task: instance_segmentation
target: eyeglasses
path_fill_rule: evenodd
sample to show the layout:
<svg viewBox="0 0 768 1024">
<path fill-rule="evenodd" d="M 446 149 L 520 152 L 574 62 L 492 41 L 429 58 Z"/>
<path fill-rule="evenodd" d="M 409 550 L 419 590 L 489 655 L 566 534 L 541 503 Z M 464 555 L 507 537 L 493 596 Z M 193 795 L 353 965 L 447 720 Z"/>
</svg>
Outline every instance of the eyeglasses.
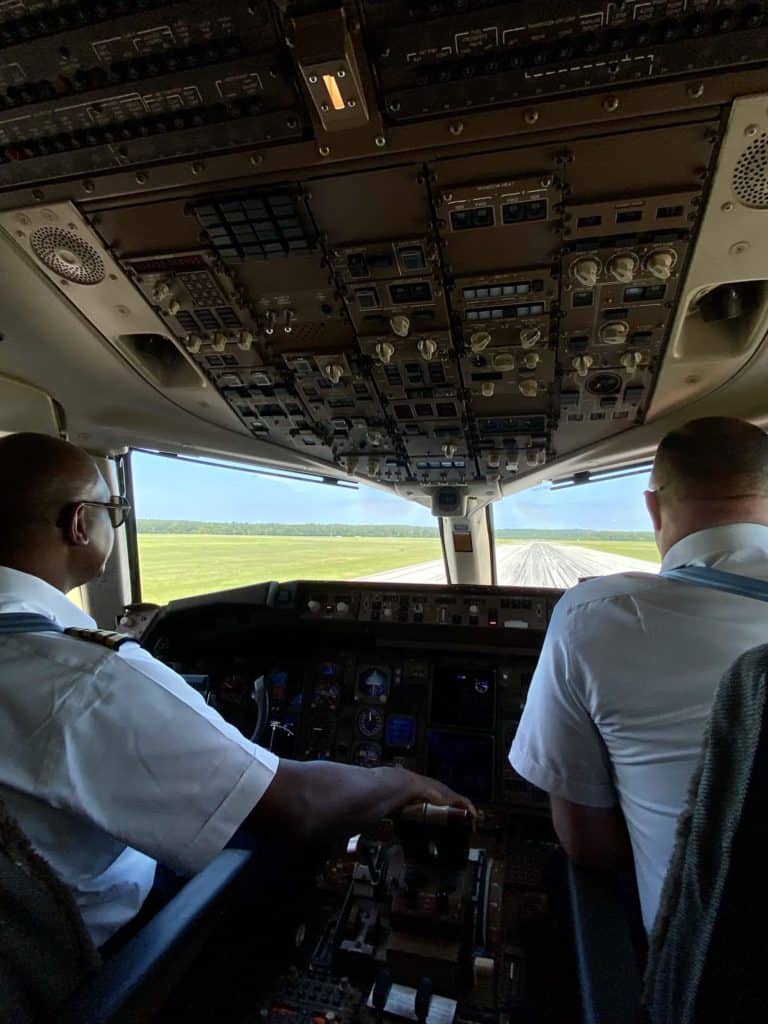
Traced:
<svg viewBox="0 0 768 1024">
<path fill-rule="evenodd" d="M 108 512 L 113 528 L 117 529 L 124 524 L 132 509 L 130 504 L 124 497 L 112 495 L 109 500 L 103 502 L 84 500 L 70 503 L 62 513 L 59 524 L 62 525 L 61 521 L 67 509 L 70 509 L 78 505 L 93 507 L 105 508 Z"/>
</svg>

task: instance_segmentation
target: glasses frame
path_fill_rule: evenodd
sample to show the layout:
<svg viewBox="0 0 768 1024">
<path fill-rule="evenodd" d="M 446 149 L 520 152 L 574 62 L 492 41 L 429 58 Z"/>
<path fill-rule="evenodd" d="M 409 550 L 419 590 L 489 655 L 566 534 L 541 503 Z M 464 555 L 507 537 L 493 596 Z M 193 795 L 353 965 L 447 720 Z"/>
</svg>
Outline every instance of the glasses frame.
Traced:
<svg viewBox="0 0 768 1024">
<path fill-rule="evenodd" d="M 123 526 L 132 511 L 132 505 L 123 497 L 119 495 L 112 495 L 108 501 L 79 500 L 70 502 L 61 513 L 58 525 L 63 525 L 62 521 L 67 510 L 71 509 L 80 505 L 90 507 L 105 508 L 108 512 L 113 528 L 116 530 Z"/>
</svg>

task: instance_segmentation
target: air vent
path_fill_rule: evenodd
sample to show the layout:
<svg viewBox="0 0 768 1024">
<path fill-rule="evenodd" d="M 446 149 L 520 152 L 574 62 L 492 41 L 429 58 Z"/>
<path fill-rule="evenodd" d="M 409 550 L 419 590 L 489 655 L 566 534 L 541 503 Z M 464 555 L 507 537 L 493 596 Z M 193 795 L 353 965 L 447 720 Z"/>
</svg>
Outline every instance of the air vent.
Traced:
<svg viewBox="0 0 768 1024">
<path fill-rule="evenodd" d="M 101 283 L 105 277 L 104 263 L 95 248 L 75 233 L 58 227 L 47 226 L 36 229 L 30 237 L 30 245 L 33 252 L 48 268 L 62 278 L 74 283 L 85 285 L 95 285 Z"/>
<path fill-rule="evenodd" d="M 735 194 L 741 203 L 747 207 L 759 209 L 768 209 L 768 133 L 764 132 L 745 149 L 736 164 L 733 175 L 732 187 Z"/>
</svg>

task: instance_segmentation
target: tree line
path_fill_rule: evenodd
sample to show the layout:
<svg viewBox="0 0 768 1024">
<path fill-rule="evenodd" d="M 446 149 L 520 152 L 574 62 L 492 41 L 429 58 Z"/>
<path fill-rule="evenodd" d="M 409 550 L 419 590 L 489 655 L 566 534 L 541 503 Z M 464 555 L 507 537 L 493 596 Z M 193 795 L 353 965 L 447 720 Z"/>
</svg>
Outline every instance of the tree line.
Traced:
<svg viewBox="0 0 768 1024">
<path fill-rule="evenodd" d="M 213 522 L 155 519 L 139 519 L 137 525 L 139 534 L 182 534 L 250 536 L 315 536 L 362 537 L 438 538 L 438 528 L 400 524 L 385 525 L 363 524 L 327 524 L 309 523 L 301 524 L 234 522 Z M 578 529 L 562 530 L 497 528 L 494 533 L 498 539 L 533 540 L 651 541 L 654 537 L 650 532 L 636 531 L 605 531 Z"/>
</svg>

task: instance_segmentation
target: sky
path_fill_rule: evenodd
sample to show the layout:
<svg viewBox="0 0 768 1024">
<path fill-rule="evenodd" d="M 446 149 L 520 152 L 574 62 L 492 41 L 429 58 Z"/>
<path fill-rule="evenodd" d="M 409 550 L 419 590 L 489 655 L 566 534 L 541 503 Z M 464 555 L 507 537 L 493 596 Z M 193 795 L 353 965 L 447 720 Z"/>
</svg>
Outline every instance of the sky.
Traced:
<svg viewBox="0 0 768 1024">
<path fill-rule="evenodd" d="M 429 511 L 422 506 L 361 484 L 356 490 L 311 483 L 258 476 L 229 469 L 214 468 L 136 452 L 132 455 L 136 512 L 139 518 L 192 520 L 222 522 L 254 522 L 437 525 Z M 649 484 L 645 474 L 555 491 L 544 485 L 505 498 L 494 505 L 494 521 L 497 528 L 622 530 L 650 530 L 641 493 Z"/>
</svg>

